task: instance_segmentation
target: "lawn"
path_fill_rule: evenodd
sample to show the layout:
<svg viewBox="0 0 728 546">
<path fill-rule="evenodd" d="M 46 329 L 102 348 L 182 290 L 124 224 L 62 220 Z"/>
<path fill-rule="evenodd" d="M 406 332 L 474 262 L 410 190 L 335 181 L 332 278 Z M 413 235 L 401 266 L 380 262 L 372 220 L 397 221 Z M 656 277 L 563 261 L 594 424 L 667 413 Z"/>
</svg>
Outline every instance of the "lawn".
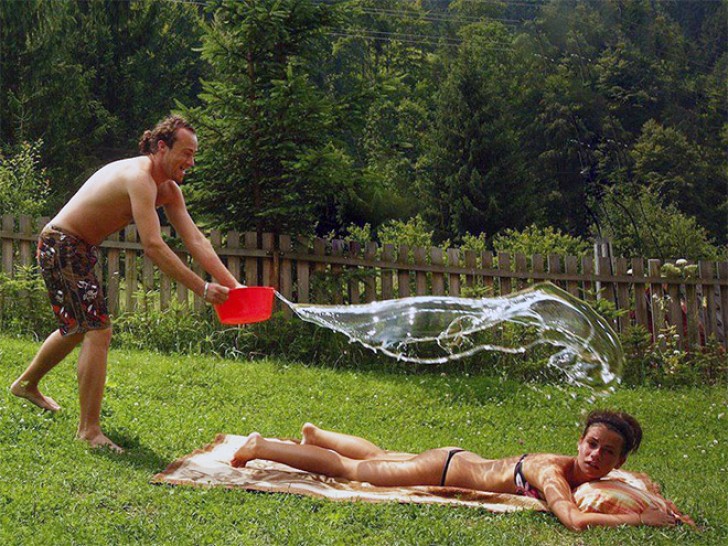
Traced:
<svg viewBox="0 0 728 546">
<path fill-rule="evenodd" d="M 151 485 L 149 479 L 174 459 L 211 441 L 218 432 L 243 434 L 255 430 L 270 436 L 295 436 L 305 419 L 341 431 L 363 435 L 391 449 L 418 451 L 444 445 L 459 445 L 487 456 L 498 457 L 536 451 L 574 453 L 582 414 L 595 406 L 589 390 L 519 383 L 492 377 L 377 370 L 337 370 L 271 360 L 236 362 L 213 357 L 165 356 L 146 352 L 115 350 L 111 354 L 103 418 L 108 435 L 129 449 L 123 456 L 89 448 L 73 439 L 78 411 L 73 355 L 48 376 L 42 387 L 65 408 L 53 416 L 11 396 L 5 387 L 0 392 L 0 544 L 195 544 L 456 544 L 460 545 L 549 544 L 728 544 L 728 394 L 725 388 L 685 389 L 621 389 L 598 405 L 624 408 L 640 419 L 646 431 L 642 449 L 629 460 L 625 468 L 648 472 L 674 501 L 704 528 L 700 534 L 685 528 L 656 529 L 648 528 L 595 529 L 579 535 L 568 531 L 550 514 L 522 513 L 495 515 L 477 509 L 389 504 L 338 503 L 286 495 Z M 0 336 L 0 382 L 7 387 L 28 363 L 38 344 Z"/>
</svg>

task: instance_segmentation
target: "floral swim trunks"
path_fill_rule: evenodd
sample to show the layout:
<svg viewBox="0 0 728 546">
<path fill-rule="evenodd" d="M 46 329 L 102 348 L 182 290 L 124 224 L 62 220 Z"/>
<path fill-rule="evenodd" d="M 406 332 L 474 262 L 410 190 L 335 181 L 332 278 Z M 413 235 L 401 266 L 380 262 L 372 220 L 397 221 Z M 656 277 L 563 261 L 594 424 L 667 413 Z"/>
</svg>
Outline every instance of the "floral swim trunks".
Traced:
<svg viewBox="0 0 728 546">
<path fill-rule="evenodd" d="M 98 260 L 98 248 L 71 234 L 65 232 L 54 226 L 46 226 L 39 236 L 37 258 L 53 309 L 59 323 L 61 336 L 107 328 L 111 325 L 106 303 L 101 285 L 94 273 L 94 267 Z"/>
</svg>

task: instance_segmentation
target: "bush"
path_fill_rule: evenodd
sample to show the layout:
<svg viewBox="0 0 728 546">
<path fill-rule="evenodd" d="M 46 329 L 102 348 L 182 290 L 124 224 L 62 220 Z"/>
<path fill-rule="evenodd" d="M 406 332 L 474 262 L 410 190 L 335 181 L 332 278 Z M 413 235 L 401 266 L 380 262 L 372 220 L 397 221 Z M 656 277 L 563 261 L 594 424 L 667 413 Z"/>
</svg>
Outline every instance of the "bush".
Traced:
<svg viewBox="0 0 728 546">
<path fill-rule="evenodd" d="M 535 225 L 531 225 L 522 231 L 507 229 L 495 236 L 493 241 L 493 245 L 496 252 L 521 253 L 527 256 L 538 254 L 545 256 L 550 254 L 569 255 L 581 257 L 589 253 L 592 245 L 579 237 L 572 236 L 552 227 L 539 228 Z"/>
<path fill-rule="evenodd" d="M 4 214 L 40 216 L 45 211 L 47 198 L 49 194 L 49 183 L 46 177 L 45 170 L 39 167 L 40 149 L 42 145 L 42 140 L 32 144 L 26 142 L 22 143 L 16 153 L 7 157 L 0 150 L 0 215 Z"/>
<path fill-rule="evenodd" d="M 13 278 L 0 273 L 0 330 L 7 334 L 22 336 L 31 336 L 36 339 L 42 339 L 58 326 L 54 316 L 47 296 L 44 282 L 33 267 L 18 267 Z"/>
<path fill-rule="evenodd" d="M 621 336 L 626 360 L 622 383 L 629 385 L 648 385 L 669 387 L 725 384 L 728 379 L 728 364 L 723 346 L 712 336 L 704 346 L 689 352 L 679 349 L 679 338 L 673 325 L 659 333 L 657 342 L 653 344 L 651 334 L 641 325 L 628 328 Z"/>
<path fill-rule="evenodd" d="M 682 258 L 693 260 L 716 260 L 725 255 L 725 249 L 720 249 L 712 243 L 706 230 L 698 224 L 695 218 L 684 215 L 674 204 L 665 204 L 660 196 L 648 189 L 631 187 L 626 189 L 613 188 L 605 194 L 601 204 L 603 213 L 602 234 L 610 238 L 616 255 L 631 257 L 659 258 L 663 260 Z"/>
</svg>

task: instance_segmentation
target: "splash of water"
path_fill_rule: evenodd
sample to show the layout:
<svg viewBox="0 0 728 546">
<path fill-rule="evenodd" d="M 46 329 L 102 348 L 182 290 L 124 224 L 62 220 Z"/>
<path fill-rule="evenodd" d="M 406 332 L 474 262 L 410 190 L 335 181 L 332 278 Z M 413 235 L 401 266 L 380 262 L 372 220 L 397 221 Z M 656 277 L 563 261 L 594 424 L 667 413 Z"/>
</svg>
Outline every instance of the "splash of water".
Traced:
<svg viewBox="0 0 728 546">
<path fill-rule="evenodd" d="M 323 305 L 295 304 L 278 295 L 301 319 L 344 334 L 368 348 L 403 361 L 430 364 L 464 358 L 484 350 L 511 353 L 522 353 L 538 344 L 549 344 L 563 348 L 549 358 L 549 365 L 561 369 L 569 383 L 597 387 L 618 384 L 624 355 L 618 337 L 608 323 L 585 303 L 547 281 L 503 297 L 474 299 L 439 296 L 421 296 L 381 301 L 358 305 Z M 499 332 L 505 322 L 517 326 L 518 334 Z"/>
</svg>

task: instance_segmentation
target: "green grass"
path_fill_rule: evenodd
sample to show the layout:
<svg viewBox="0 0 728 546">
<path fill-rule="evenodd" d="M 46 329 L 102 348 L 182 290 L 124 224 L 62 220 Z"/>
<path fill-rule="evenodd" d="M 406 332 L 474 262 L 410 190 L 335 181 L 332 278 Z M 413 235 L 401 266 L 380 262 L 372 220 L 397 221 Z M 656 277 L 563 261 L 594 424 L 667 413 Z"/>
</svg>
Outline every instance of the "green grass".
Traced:
<svg viewBox="0 0 728 546">
<path fill-rule="evenodd" d="M 255 430 L 271 436 L 296 436 L 304 420 L 365 437 L 392 449 L 417 451 L 444 445 L 459 445 L 487 456 L 498 457 L 536 451 L 574 453 L 582 414 L 594 406 L 590 391 L 511 382 L 493 377 L 412 373 L 387 370 L 338 370 L 277 361 L 235 362 L 209 357 L 169 356 L 116 349 L 111 353 L 103 421 L 108 435 L 129 449 L 125 456 L 88 448 L 73 439 L 78 411 L 73 354 L 46 378 L 43 387 L 65 410 L 52 416 L 10 395 L 5 386 L 0 392 L 0 544 L 357 544 L 456 544 L 460 545 L 511 544 L 728 544 L 728 510 L 725 487 L 728 482 L 728 394 L 725 388 L 672 390 L 622 389 L 599 405 L 624 408 L 642 420 L 646 435 L 642 450 L 629 460 L 625 468 L 647 472 L 663 485 L 666 494 L 705 528 L 700 534 L 684 528 L 659 529 L 643 528 L 595 529 L 579 535 L 568 531 L 550 514 L 526 513 L 495 515 L 477 509 L 389 504 L 339 503 L 287 495 L 252 493 L 234 490 L 149 485 L 149 479 L 174 459 L 211 441 L 218 432 L 243 434 Z M 0 384 L 7 386 L 25 367 L 39 345 L 0 336 Z"/>
</svg>

